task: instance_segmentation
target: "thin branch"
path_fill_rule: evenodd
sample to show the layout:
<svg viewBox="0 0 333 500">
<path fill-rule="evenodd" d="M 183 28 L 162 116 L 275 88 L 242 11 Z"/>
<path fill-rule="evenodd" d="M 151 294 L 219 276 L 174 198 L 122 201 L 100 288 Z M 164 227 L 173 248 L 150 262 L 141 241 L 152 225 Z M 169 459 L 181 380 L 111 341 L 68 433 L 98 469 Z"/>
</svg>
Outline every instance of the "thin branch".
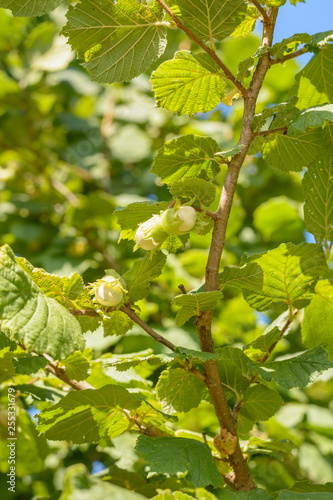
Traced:
<svg viewBox="0 0 333 500">
<path fill-rule="evenodd" d="M 156 341 L 164 345 L 174 352 L 176 347 L 175 345 L 161 335 L 159 334 L 155 331 L 140 318 L 134 311 L 134 310 L 129 307 L 125 305 L 120 307 L 121 312 L 122 311 L 131 319 L 150 335 Z"/>
<path fill-rule="evenodd" d="M 281 64 L 289 60 L 300 56 L 308 52 L 308 48 L 307 47 L 303 47 L 291 53 L 284 56 L 283 58 L 279 59 L 275 59 L 271 60 L 271 65 L 277 64 Z"/>
<path fill-rule="evenodd" d="M 59 366 L 55 360 L 49 355 L 44 353 L 43 356 L 48 362 L 46 369 L 48 371 L 67 384 L 74 389 L 77 390 L 96 389 L 86 381 L 78 381 L 70 379 L 66 373 L 65 368 Z"/>
<path fill-rule="evenodd" d="M 237 87 L 242 95 L 245 96 L 247 95 L 247 90 L 236 78 L 233 74 L 212 49 L 210 48 L 201 40 L 186 26 L 182 23 L 179 19 L 165 3 L 163 0 L 156 0 L 163 9 L 172 19 L 178 27 L 180 29 L 192 40 L 204 50 L 208 54 L 212 57 L 217 64 L 223 71 L 228 79 Z"/>
<path fill-rule="evenodd" d="M 270 20 L 268 15 L 263 6 L 262 7 L 258 0 L 251 0 L 251 1 L 255 6 L 257 9 L 261 14 L 264 22 L 269 23 Z"/>
<path fill-rule="evenodd" d="M 286 133 L 289 127 L 285 126 L 283 127 L 282 127 L 274 129 L 270 129 L 263 131 L 262 131 L 255 133 L 255 136 L 267 136 L 272 134 L 281 133 L 279 132 Z"/>
</svg>

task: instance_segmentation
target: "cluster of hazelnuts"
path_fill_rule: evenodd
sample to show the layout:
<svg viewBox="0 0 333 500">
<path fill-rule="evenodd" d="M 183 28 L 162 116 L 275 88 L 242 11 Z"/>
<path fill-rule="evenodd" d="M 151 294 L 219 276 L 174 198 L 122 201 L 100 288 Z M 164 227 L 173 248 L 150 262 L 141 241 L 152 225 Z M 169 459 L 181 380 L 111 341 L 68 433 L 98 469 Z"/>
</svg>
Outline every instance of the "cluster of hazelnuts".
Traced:
<svg viewBox="0 0 333 500">
<path fill-rule="evenodd" d="M 153 250 L 160 246 L 165 241 L 168 236 L 175 235 L 182 235 L 191 231 L 196 223 L 196 212 L 192 206 L 181 206 L 180 207 L 170 208 L 158 214 L 154 215 L 149 219 L 139 225 L 135 235 L 136 246 L 148 251 Z M 108 275 L 100 280 L 99 285 L 95 290 L 95 299 L 101 304 L 108 307 L 115 306 L 121 303 L 126 292 L 126 284 L 122 278 L 118 278 Z"/>
</svg>

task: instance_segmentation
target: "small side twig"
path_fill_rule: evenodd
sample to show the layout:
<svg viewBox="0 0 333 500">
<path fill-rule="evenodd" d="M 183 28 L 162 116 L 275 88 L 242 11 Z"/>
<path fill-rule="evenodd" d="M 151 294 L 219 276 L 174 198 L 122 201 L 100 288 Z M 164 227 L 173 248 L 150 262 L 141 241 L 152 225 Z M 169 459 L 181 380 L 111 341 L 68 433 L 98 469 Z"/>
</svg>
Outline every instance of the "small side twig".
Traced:
<svg viewBox="0 0 333 500">
<path fill-rule="evenodd" d="M 122 311 L 131 319 L 150 335 L 155 340 L 160 343 L 164 345 L 174 352 L 176 347 L 174 344 L 155 331 L 148 325 L 138 316 L 137 315 L 134 310 L 129 307 L 125 305 L 120 307 L 121 312 Z"/>
<path fill-rule="evenodd" d="M 279 59 L 272 59 L 271 61 L 271 65 L 277 64 L 281 64 L 289 60 L 300 56 L 308 52 L 308 48 L 307 47 L 303 47 L 291 53 L 284 56 L 283 58 Z"/>
<path fill-rule="evenodd" d="M 255 137 L 260 136 L 266 136 L 278 133 L 281 133 L 286 134 L 288 130 L 288 128 L 289 127 L 286 126 L 282 127 L 274 129 L 270 129 L 263 131 L 258 132 L 254 135 Z"/>
<path fill-rule="evenodd" d="M 263 6 L 262 7 L 258 0 L 251 0 L 252 4 L 255 5 L 255 6 L 262 16 L 264 22 L 269 23 L 270 19 L 268 15 Z"/>
<path fill-rule="evenodd" d="M 92 385 L 85 381 L 78 381 L 70 379 L 66 373 L 65 369 L 59 366 L 55 360 L 50 356 L 44 352 L 43 357 L 49 362 L 45 369 L 67 384 L 74 389 L 77 390 L 96 389 Z"/>
<path fill-rule="evenodd" d="M 185 295 L 187 294 L 186 290 L 183 284 L 179 284 L 181 285 L 178 285 L 179 290 Z"/>
</svg>

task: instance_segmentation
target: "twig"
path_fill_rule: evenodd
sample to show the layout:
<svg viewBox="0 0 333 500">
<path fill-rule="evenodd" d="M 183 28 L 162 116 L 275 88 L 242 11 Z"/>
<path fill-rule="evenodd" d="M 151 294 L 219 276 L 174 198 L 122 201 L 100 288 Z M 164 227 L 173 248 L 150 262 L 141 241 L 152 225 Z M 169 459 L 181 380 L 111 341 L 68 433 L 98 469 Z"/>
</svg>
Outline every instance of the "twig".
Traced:
<svg viewBox="0 0 333 500">
<path fill-rule="evenodd" d="M 161 335 L 156 332 L 148 325 L 137 316 L 133 309 L 125 305 L 120 307 L 121 312 L 122 311 L 131 319 L 150 335 L 155 340 L 160 343 L 164 345 L 174 352 L 176 347 L 175 345 Z"/>
<path fill-rule="evenodd" d="M 255 6 L 257 9 L 261 14 L 264 22 L 269 23 L 270 20 L 268 15 L 263 6 L 262 7 L 258 0 L 251 0 L 251 1 Z"/>
<path fill-rule="evenodd" d="M 281 64 L 291 59 L 295 58 L 308 52 L 308 48 L 307 47 L 303 47 L 291 53 L 284 56 L 283 58 L 279 59 L 272 59 L 271 61 L 271 65 L 277 64 Z"/>
<path fill-rule="evenodd" d="M 186 295 L 187 293 L 185 288 L 183 284 L 179 284 L 181 285 L 178 285 L 178 287 L 183 294 Z"/>
<path fill-rule="evenodd" d="M 233 74 L 212 49 L 208 47 L 205 43 L 194 34 L 188 27 L 184 25 L 172 11 L 165 3 L 163 0 L 156 0 L 163 9 L 173 20 L 178 27 L 191 39 L 198 45 L 208 54 L 212 57 L 217 64 L 223 71 L 226 76 L 239 90 L 242 95 L 245 96 L 247 95 L 247 90 L 236 78 Z"/>
<path fill-rule="evenodd" d="M 57 362 L 49 355 L 44 353 L 43 356 L 48 362 L 48 364 L 45 369 L 50 372 L 74 389 L 77 390 L 96 389 L 86 381 L 78 381 L 70 379 L 66 373 L 65 368 L 58 366 Z"/>
<path fill-rule="evenodd" d="M 288 128 L 289 127 L 286 126 L 282 127 L 274 129 L 270 129 L 263 131 L 262 131 L 255 133 L 255 136 L 267 136 L 273 134 L 279 133 L 281 132 L 285 134 L 287 132 Z"/>
</svg>

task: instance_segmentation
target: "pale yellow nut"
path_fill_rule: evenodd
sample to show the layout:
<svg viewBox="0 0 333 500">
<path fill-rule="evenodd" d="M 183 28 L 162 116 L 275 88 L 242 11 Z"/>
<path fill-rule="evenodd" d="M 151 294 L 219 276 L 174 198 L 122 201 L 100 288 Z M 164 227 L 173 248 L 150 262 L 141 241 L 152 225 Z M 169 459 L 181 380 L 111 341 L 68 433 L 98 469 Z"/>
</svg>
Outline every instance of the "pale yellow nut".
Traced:
<svg viewBox="0 0 333 500">
<path fill-rule="evenodd" d="M 183 223 L 177 228 L 181 232 L 187 232 L 191 231 L 195 224 L 196 220 L 196 211 L 190 206 L 182 206 L 178 209 L 177 214 L 177 218 L 183 221 Z"/>
<path fill-rule="evenodd" d="M 116 280 L 111 276 L 107 276 L 103 279 L 106 283 L 99 286 L 95 293 L 96 300 L 101 304 L 105 306 L 115 306 L 119 304 L 123 299 L 124 294 L 122 289 L 117 280 Z"/>
</svg>

